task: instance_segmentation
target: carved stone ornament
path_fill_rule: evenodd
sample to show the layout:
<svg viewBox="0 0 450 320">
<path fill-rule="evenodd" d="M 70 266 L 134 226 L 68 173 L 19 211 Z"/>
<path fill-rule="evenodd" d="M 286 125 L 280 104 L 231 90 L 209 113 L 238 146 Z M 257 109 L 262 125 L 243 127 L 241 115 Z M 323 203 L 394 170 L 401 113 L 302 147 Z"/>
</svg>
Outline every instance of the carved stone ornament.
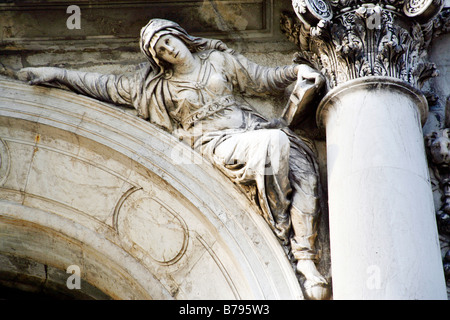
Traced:
<svg viewBox="0 0 450 320">
<path fill-rule="evenodd" d="M 371 1 L 349 0 L 329 0 L 312 1 L 315 5 L 306 0 L 293 0 L 294 10 L 300 21 L 287 14 L 283 15 L 281 22 L 282 28 L 291 40 L 299 46 L 300 50 L 297 57 L 297 61 L 307 61 L 326 76 L 329 89 L 352 79 L 369 76 L 388 76 L 402 80 L 420 89 L 427 79 L 438 75 L 435 65 L 427 61 L 427 48 L 432 36 L 433 20 L 442 8 L 442 0 L 395 0 Z M 318 12 L 317 8 L 328 8 Z M 311 19 L 312 15 L 317 19 Z"/>
<path fill-rule="evenodd" d="M 433 188 L 433 192 L 439 196 L 436 197 L 438 203 L 435 203 L 436 209 L 436 217 L 442 253 L 445 278 L 447 282 L 447 290 L 450 291 L 450 166 L 450 128 L 446 128 L 432 132 L 425 137 L 425 141 L 430 170 L 431 181 Z"/>
<path fill-rule="evenodd" d="M 450 32 L 450 8 L 447 8 L 443 10 L 432 20 L 432 23 L 430 27 L 429 25 L 429 29 L 431 29 L 432 37 L 437 37 L 441 35 L 441 34 L 445 34 Z"/>
<path fill-rule="evenodd" d="M 413 0 L 411 1 L 406 1 L 403 8 L 403 11 L 406 16 L 413 18 L 417 18 L 419 22 L 426 22 L 435 16 L 442 8 L 444 3 L 439 0 Z"/>
<path fill-rule="evenodd" d="M 305 23 L 311 24 L 315 24 L 321 20 L 327 20 L 327 21 L 332 19 L 333 15 L 330 4 L 325 0 L 293 0 L 292 4 L 297 15 L 299 19 Z"/>
<path fill-rule="evenodd" d="M 238 184 L 260 210 L 262 215 L 295 266 L 295 271 L 304 279 L 302 284 L 306 298 L 317 299 L 329 298 L 330 293 L 328 281 L 317 268 L 316 264 L 320 259 L 320 249 L 315 246 L 315 240 L 318 234 L 317 221 L 323 208 L 319 169 L 312 142 L 297 136 L 288 126 L 297 120 L 313 99 L 319 95 L 325 81 L 321 74 L 309 66 L 295 64 L 271 68 L 256 64 L 228 47 L 223 41 L 191 36 L 177 23 L 162 19 L 153 19 L 141 30 L 140 45 L 142 53 L 148 58 L 148 62 L 137 73 L 117 75 L 92 73 L 52 67 L 24 68 L 18 72 L 17 77 L 32 84 L 48 84 L 66 89 L 104 101 L 137 109 L 139 116 L 164 129 L 194 149 L 234 182 Z M 138 226 L 145 216 L 147 225 L 167 224 L 171 221 L 172 238 L 178 238 L 179 245 L 162 250 L 142 241 L 135 235 L 129 235 L 130 240 L 147 249 L 155 260 L 166 265 L 176 262 L 185 248 L 187 227 L 179 220 L 173 225 L 174 217 L 167 209 L 167 217 L 148 217 L 145 210 L 127 214 L 123 221 L 118 221 L 116 229 L 120 231 L 120 225 Z M 295 86 L 283 119 L 269 120 L 258 114 L 236 94 L 235 86 L 247 95 L 264 97 L 270 94 L 279 96 L 294 81 Z M 146 198 L 138 203 L 144 208 L 159 205 Z M 123 210 L 127 210 L 125 198 Z"/>
</svg>

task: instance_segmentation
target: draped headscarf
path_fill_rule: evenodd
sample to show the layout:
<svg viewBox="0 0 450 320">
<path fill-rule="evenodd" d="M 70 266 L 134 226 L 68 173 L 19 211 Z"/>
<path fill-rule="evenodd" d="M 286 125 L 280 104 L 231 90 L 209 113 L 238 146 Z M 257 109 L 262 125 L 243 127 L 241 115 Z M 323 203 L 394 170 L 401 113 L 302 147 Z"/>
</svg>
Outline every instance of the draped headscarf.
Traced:
<svg viewBox="0 0 450 320">
<path fill-rule="evenodd" d="M 172 131 L 172 123 L 167 108 L 172 104 L 167 84 L 164 80 L 170 78 L 172 70 L 166 62 L 161 60 L 156 56 L 155 45 L 161 37 L 168 34 L 178 37 L 187 47 L 192 52 L 196 52 L 213 49 L 233 53 L 235 52 L 228 48 L 222 41 L 191 36 L 175 22 L 163 19 L 151 19 L 147 25 L 141 29 L 140 38 L 140 49 L 148 59 L 149 63 L 147 67 L 141 72 L 137 81 L 135 106 L 138 111 L 139 116 L 168 130 Z"/>
</svg>

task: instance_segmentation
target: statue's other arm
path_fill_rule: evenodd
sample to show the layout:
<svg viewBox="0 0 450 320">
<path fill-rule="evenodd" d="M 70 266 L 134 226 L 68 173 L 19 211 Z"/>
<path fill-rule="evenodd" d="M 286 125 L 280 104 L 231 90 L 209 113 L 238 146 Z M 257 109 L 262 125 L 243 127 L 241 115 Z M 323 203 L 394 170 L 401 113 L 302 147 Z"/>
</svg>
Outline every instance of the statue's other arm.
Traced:
<svg viewBox="0 0 450 320">
<path fill-rule="evenodd" d="M 25 68 L 20 70 L 17 75 L 19 79 L 27 81 L 32 85 L 41 84 L 48 84 L 55 85 L 59 87 L 64 87 L 72 91 L 103 101 L 117 104 L 133 106 L 131 90 L 134 78 L 123 75 L 106 75 L 98 73 L 85 72 L 53 67 L 41 67 L 39 68 Z"/>
<path fill-rule="evenodd" d="M 296 80 L 310 79 L 314 81 L 321 75 L 318 72 L 309 66 L 296 64 L 276 67 L 268 67 L 259 65 L 251 61 L 242 55 L 238 54 L 224 54 L 226 58 L 226 70 L 230 70 L 233 75 L 233 81 L 243 94 L 260 96 L 270 94 L 277 94 L 283 92 L 284 89 Z"/>
<path fill-rule="evenodd" d="M 295 126 L 312 111 L 315 97 L 320 94 L 320 90 L 323 86 L 325 82 L 324 78 L 319 72 L 308 66 L 303 64 L 297 64 L 278 67 L 269 67 L 261 66 L 247 59 L 243 56 L 238 54 L 228 55 L 226 61 L 229 66 L 225 70 L 232 70 L 232 78 L 234 83 L 244 95 L 256 95 L 260 96 L 270 94 L 279 93 L 296 80 L 296 84 L 290 96 L 289 101 L 282 114 L 282 119 L 290 126 Z"/>
</svg>

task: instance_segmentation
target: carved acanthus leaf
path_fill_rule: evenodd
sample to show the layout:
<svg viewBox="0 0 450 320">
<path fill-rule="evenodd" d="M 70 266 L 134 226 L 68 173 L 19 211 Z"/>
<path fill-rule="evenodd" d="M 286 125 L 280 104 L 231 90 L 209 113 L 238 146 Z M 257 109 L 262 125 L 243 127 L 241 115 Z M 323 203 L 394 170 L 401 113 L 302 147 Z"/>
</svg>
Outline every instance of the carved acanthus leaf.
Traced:
<svg viewBox="0 0 450 320">
<path fill-rule="evenodd" d="M 335 11 L 328 14 L 321 12 L 322 17 L 331 17 L 326 19 L 315 20 L 310 17 L 319 15 L 316 11 L 312 15 L 310 10 L 319 10 L 310 3 L 324 3 L 328 0 L 293 0 L 296 15 L 301 19 L 295 20 L 294 16 L 283 15 L 282 29 L 299 47 L 301 51 L 299 55 L 306 59 L 326 76 L 329 88 L 352 79 L 370 76 L 390 76 L 407 82 L 420 89 L 426 80 L 438 74 L 435 65 L 427 61 L 427 52 L 435 25 L 439 25 L 441 29 L 445 30 L 449 28 L 449 22 L 445 20 L 442 14 L 434 18 L 441 7 L 441 0 L 384 0 L 380 1 L 342 0 L 330 0 L 327 5 L 320 6 L 325 10 Z M 434 19 L 427 23 L 421 24 L 426 19 Z"/>
</svg>

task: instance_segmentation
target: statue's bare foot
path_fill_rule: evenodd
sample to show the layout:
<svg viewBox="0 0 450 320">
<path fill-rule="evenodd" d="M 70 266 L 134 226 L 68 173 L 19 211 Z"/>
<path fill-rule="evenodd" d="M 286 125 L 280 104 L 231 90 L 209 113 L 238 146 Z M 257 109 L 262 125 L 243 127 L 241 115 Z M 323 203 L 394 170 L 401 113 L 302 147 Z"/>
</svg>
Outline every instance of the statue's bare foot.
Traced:
<svg viewBox="0 0 450 320">
<path fill-rule="evenodd" d="M 327 281 L 326 280 L 319 272 L 313 260 L 298 260 L 297 263 L 297 271 L 305 276 L 306 279 L 310 281 L 315 283 L 319 283 L 327 285 Z"/>
<path fill-rule="evenodd" d="M 305 276 L 306 280 L 305 279 L 304 286 L 305 294 L 308 299 L 317 300 L 322 300 L 329 299 L 330 293 L 330 289 L 326 280 L 319 272 L 316 267 L 315 263 L 311 260 L 299 260 L 297 263 L 297 271 Z"/>
</svg>

